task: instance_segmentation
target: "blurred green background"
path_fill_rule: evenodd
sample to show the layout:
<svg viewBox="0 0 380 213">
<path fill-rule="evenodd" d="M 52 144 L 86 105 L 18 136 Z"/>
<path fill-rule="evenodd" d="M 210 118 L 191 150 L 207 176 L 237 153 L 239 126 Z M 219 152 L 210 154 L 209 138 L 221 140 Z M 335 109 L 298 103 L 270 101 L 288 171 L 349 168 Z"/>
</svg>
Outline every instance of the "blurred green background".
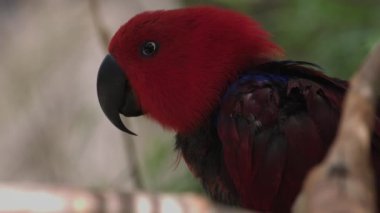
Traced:
<svg viewBox="0 0 380 213">
<path fill-rule="evenodd" d="M 202 4 L 206 3 L 231 8 L 246 13 L 262 23 L 264 27 L 272 33 L 274 40 L 286 50 L 289 59 L 302 60 L 313 62 L 318 64 L 325 68 L 330 75 L 347 79 L 358 67 L 363 58 L 380 38 L 380 1 L 376 0 L 319 0 L 315 1 L 301 0 L 234 0 L 183 0 L 186 4 L 191 5 Z"/>
<path fill-rule="evenodd" d="M 0 181 L 26 181 L 123 190 L 134 190 L 133 176 L 129 159 L 131 151 L 137 155 L 139 174 L 144 190 L 172 192 L 193 191 L 203 193 L 200 185 L 189 173 L 183 162 L 174 151 L 174 133 L 164 129 L 148 119 L 142 118 L 127 119 L 128 126 L 140 136 L 132 138 L 126 136 L 110 124 L 101 111 L 97 100 L 95 87 L 97 70 L 106 52 L 99 36 L 89 2 L 94 1 L 0 0 L 0 103 Z M 372 0 L 237 0 L 114 0 L 110 1 L 98 1 L 98 11 L 95 15 L 112 35 L 122 23 L 143 10 L 168 9 L 201 4 L 215 5 L 232 9 L 247 14 L 260 22 L 273 35 L 273 39 L 285 49 L 288 59 L 309 61 L 323 66 L 329 75 L 347 79 L 356 71 L 364 57 L 380 39 L 380 0 Z M 135 147 L 127 146 L 132 143 Z"/>
</svg>

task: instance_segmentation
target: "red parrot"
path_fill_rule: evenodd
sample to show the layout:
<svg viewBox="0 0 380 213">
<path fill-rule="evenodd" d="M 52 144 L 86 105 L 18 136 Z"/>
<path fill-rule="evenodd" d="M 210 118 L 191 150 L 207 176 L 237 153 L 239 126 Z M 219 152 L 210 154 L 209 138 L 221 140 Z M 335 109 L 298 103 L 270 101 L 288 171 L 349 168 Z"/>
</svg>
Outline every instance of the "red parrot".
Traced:
<svg viewBox="0 0 380 213">
<path fill-rule="evenodd" d="M 209 7 L 195 7 L 182 9 L 147 12 L 136 15 L 119 29 L 113 37 L 109 46 L 109 52 L 99 69 L 97 87 L 100 104 L 105 114 L 114 125 L 127 133 L 134 134 L 123 125 L 119 115 L 136 116 L 145 114 L 167 128 L 176 131 L 176 149 L 180 151 L 192 174 L 200 180 L 206 192 L 215 200 L 226 204 L 237 205 L 250 209 L 266 212 L 289 212 L 294 201 L 301 188 L 303 180 L 310 169 L 323 159 L 335 136 L 341 111 L 342 101 L 348 86 L 347 82 L 326 76 L 316 64 L 298 61 L 282 60 L 284 54 L 281 48 L 270 40 L 270 35 L 255 21 L 244 15 L 224 9 Z M 372 159 L 378 178 L 380 169 L 379 147 L 380 126 L 377 124 L 373 136 Z"/>
</svg>

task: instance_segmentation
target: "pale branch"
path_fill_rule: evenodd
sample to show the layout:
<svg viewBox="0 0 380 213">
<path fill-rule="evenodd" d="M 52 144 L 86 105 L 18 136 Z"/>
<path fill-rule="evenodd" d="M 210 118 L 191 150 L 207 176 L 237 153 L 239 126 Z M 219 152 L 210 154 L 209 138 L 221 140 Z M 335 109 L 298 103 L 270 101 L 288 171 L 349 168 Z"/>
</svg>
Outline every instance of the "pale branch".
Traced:
<svg viewBox="0 0 380 213">
<path fill-rule="evenodd" d="M 124 140 L 123 142 L 124 147 L 127 157 L 129 168 L 130 168 L 128 172 L 129 178 L 134 181 L 134 186 L 139 190 L 144 190 L 146 189 L 144 185 L 142 174 L 138 160 L 137 154 L 137 150 L 136 141 L 131 138 L 135 136 L 133 136 L 124 134 L 123 136 Z M 129 122 L 129 126 L 133 123 Z"/>
<path fill-rule="evenodd" d="M 88 0 L 89 4 L 90 14 L 96 30 L 98 34 L 102 45 L 105 50 L 107 50 L 108 46 L 108 42 L 110 41 L 110 34 L 102 20 L 100 15 L 99 2 L 98 0 Z"/>
<path fill-rule="evenodd" d="M 323 162 L 310 172 L 304 184 L 303 190 L 298 197 L 293 210 L 297 213 L 308 212 L 376 212 L 376 195 L 374 179 L 374 173 L 370 161 L 371 135 L 376 114 L 376 101 L 380 95 L 380 44 L 368 57 L 360 69 L 350 82 L 350 88 L 346 96 L 339 129 L 335 141 Z"/>
<path fill-rule="evenodd" d="M 177 195 L 169 194 L 152 194 L 140 192 L 128 193 L 123 193 L 112 191 L 102 191 L 88 190 L 76 188 L 64 187 L 57 187 L 42 185 L 24 185 L 0 184 L 0 212 L 93 212 L 107 212 L 152 213 L 164 213 L 168 212 L 173 213 L 196 212 L 204 213 L 211 212 L 228 212 L 243 213 L 248 211 L 235 208 L 218 205 L 203 197 L 193 194 L 181 194 Z"/>
<path fill-rule="evenodd" d="M 141 190 L 144 189 L 143 179 L 139 167 L 138 159 L 136 154 L 137 150 L 136 144 L 134 143 L 135 141 L 131 135 L 123 134 L 123 139 L 126 155 L 128 162 L 129 168 L 128 172 L 129 178 L 133 183 L 134 187 Z M 100 13 L 100 4 L 99 0 L 88 0 L 89 4 L 89 8 L 91 16 L 102 46 L 106 53 L 108 48 L 108 44 L 110 40 L 110 34 L 105 24 L 102 20 Z M 126 124 L 126 126 L 132 126 L 132 121 L 124 121 Z"/>
</svg>

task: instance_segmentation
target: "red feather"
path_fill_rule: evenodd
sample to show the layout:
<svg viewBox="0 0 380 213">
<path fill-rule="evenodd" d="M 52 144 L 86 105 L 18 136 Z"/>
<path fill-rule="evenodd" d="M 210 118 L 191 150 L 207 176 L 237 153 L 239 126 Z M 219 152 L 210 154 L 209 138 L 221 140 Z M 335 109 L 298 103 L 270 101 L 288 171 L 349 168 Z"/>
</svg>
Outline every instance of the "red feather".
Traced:
<svg viewBox="0 0 380 213">
<path fill-rule="evenodd" d="M 126 73 L 140 101 L 143 110 L 163 125 L 179 132 L 188 132 L 200 125 L 217 105 L 220 97 L 228 84 L 237 77 L 238 73 L 246 67 L 274 59 L 282 54 L 280 48 L 270 41 L 268 33 L 261 28 L 258 23 L 243 15 L 227 10 L 208 7 L 202 8 L 192 8 L 164 11 L 146 12 L 136 16 L 120 28 L 111 41 L 109 48 L 110 52 L 116 59 Z M 159 53 L 151 58 L 141 57 L 139 49 L 143 42 L 152 40 L 159 43 Z"/>
</svg>

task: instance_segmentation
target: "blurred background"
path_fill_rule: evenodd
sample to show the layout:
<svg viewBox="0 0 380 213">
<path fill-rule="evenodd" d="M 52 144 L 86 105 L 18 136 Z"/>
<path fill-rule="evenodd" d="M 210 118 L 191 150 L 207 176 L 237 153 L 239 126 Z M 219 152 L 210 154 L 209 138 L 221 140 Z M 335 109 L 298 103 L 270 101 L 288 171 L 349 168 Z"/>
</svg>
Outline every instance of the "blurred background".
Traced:
<svg viewBox="0 0 380 213">
<path fill-rule="evenodd" d="M 101 111 L 96 94 L 96 77 L 98 68 L 106 52 L 99 29 L 100 24 L 111 35 L 126 21 L 134 15 L 145 10 L 168 9 L 200 4 L 210 4 L 233 9 L 249 15 L 256 19 L 273 34 L 273 39 L 285 49 L 289 59 L 310 61 L 321 65 L 329 75 L 347 79 L 359 66 L 365 56 L 380 38 L 380 2 L 376 0 L 321 0 L 317 1 L 301 0 L 122 0 L 100 1 L 95 5 L 93 0 L 33 0 L 0 0 L 0 182 L 33 182 L 107 189 L 130 190 L 137 188 L 153 191 L 177 192 L 186 191 L 202 192 L 200 186 L 189 173 L 185 165 L 174 151 L 174 133 L 163 129 L 153 122 L 144 118 L 128 119 L 128 126 L 140 136 L 132 138 L 120 132 L 108 121 Z"/>
</svg>

